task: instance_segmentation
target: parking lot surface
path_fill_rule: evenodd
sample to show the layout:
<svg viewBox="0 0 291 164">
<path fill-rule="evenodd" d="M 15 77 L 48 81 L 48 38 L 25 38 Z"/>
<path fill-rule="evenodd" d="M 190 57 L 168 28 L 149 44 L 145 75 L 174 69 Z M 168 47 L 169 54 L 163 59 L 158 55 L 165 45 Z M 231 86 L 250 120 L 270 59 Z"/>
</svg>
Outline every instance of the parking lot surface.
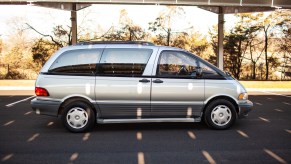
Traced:
<svg viewBox="0 0 291 164">
<path fill-rule="evenodd" d="M 31 95 L 24 96 L 0 96 L 0 163 L 107 163 L 125 163 L 144 164 L 177 163 L 181 164 L 194 163 L 291 163 L 291 93 L 259 92 L 254 92 L 248 97 L 254 104 L 254 109 L 246 119 L 237 120 L 236 124 L 230 129 L 221 131 L 209 129 L 204 123 L 153 123 L 131 124 L 109 124 L 97 125 L 90 133 L 82 133 L 76 134 L 66 131 L 62 125 L 60 119 L 46 116 L 40 116 L 33 113 L 30 106 Z"/>
</svg>

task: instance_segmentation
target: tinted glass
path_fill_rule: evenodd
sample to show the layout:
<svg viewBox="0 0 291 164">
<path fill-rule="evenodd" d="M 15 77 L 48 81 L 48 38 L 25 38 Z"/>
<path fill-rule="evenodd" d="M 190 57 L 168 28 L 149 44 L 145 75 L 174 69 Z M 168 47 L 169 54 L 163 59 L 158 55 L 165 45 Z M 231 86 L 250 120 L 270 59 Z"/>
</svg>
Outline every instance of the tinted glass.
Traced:
<svg viewBox="0 0 291 164">
<path fill-rule="evenodd" d="M 52 65 L 49 70 L 49 72 L 53 73 L 72 74 L 93 74 L 96 70 L 96 63 L 99 62 L 102 53 L 102 49 L 84 49 L 80 50 L 73 50 L 65 52 L 60 56 L 57 59 Z"/>
<path fill-rule="evenodd" d="M 196 77 L 196 74 L 197 68 L 201 68 L 203 72 L 202 76 L 205 78 L 217 76 L 219 76 L 216 71 L 202 62 L 198 59 L 197 59 L 191 54 L 183 52 L 175 51 L 163 51 L 160 57 L 157 74 L 158 76 L 167 77 L 181 77 L 190 78 Z"/>
<path fill-rule="evenodd" d="M 187 54 L 183 52 L 171 51 L 163 51 L 160 57 L 157 75 L 159 76 L 172 77 L 179 77 L 183 76 L 186 77 L 190 77 L 192 72 L 194 72 L 197 66 L 197 60 L 191 57 Z"/>
<path fill-rule="evenodd" d="M 222 78 L 222 76 L 218 74 L 215 70 L 203 63 L 201 63 L 200 66 L 202 68 L 203 74 L 203 78 L 210 79 L 218 79 Z"/>
<path fill-rule="evenodd" d="M 100 75 L 121 76 L 141 76 L 152 53 L 152 49 L 129 49 L 126 48 L 122 49 L 105 49 L 105 50 L 102 56 L 99 67 L 99 73 Z"/>
</svg>

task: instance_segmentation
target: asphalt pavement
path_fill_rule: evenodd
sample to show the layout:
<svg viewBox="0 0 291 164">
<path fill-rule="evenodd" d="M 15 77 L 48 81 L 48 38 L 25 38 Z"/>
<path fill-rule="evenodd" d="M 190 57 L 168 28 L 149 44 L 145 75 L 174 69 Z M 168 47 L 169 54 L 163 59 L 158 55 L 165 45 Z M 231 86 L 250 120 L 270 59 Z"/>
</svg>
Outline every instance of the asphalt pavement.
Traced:
<svg viewBox="0 0 291 164">
<path fill-rule="evenodd" d="M 37 163 L 96 163 L 109 164 L 113 163 L 136 164 L 150 164 L 173 163 L 183 164 L 192 163 L 291 163 L 291 93 L 259 92 L 253 92 L 248 98 L 254 102 L 254 109 L 247 118 L 238 120 L 232 128 L 227 130 L 212 130 L 202 123 L 153 123 L 131 124 L 110 124 L 96 125 L 92 132 L 86 133 L 76 134 L 68 132 L 62 125 L 60 119 L 52 117 L 36 115 L 32 111 L 30 105 L 30 95 L 22 96 L 0 96 L 0 163 L 26 163 L 30 164 Z"/>
</svg>

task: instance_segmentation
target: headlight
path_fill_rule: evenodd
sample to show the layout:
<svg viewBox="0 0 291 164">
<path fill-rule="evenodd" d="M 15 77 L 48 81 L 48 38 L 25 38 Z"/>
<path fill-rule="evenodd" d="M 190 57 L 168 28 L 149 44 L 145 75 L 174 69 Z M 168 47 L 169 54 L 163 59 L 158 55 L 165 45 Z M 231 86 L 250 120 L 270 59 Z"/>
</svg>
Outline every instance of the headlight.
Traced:
<svg viewBox="0 0 291 164">
<path fill-rule="evenodd" d="M 238 96 L 238 100 L 247 100 L 248 98 L 248 94 L 246 93 L 242 93 Z"/>
</svg>

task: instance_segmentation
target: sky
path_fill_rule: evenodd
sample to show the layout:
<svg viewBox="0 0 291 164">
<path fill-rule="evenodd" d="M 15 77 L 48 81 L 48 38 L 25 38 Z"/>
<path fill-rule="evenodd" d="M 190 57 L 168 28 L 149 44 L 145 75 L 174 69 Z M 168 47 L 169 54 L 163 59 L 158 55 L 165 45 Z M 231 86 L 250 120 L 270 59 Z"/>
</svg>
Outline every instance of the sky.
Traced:
<svg viewBox="0 0 291 164">
<path fill-rule="evenodd" d="M 31 25 L 40 32 L 47 34 L 51 33 L 53 26 L 58 25 L 70 25 L 70 12 L 61 10 L 35 6 L 21 5 L 0 5 L 0 37 L 5 40 L 11 34 L 13 34 L 15 24 L 23 24 L 27 23 Z M 78 12 L 78 25 L 83 24 L 81 25 L 94 31 L 102 33 L 102 32 L 107 30 L 112 26 L 117 26 L 119 22 L 119 14 L 122 9 L 126 9 L 127 13 L 134 23 L 140 25 L 143 29 L 148 29 L 148 23 L 154 21 L 163 10 L 165 10 L 166 6 L 144 5 L 93 5 Z M 195 30 L 207 36 L 208 31 L 213 25 L 217 24 L 217 14 L 206 11 L 193 6 L 184 6 L 185 15 L 178 20 L 173 25 L 173 31 L 182 31 L 187 28 L 193 26 Z M 235 21 L 234 15 L 225 15 L 225 26 L 226 30 L 232 27 Z M 35 32 L 31 31 L 30 33 L 31 37 L 38 36 Z M 100 28 L 97 28 L 98 24 Z M 99 29 L 99 31 L 95 30 Z"/>
</svg>

